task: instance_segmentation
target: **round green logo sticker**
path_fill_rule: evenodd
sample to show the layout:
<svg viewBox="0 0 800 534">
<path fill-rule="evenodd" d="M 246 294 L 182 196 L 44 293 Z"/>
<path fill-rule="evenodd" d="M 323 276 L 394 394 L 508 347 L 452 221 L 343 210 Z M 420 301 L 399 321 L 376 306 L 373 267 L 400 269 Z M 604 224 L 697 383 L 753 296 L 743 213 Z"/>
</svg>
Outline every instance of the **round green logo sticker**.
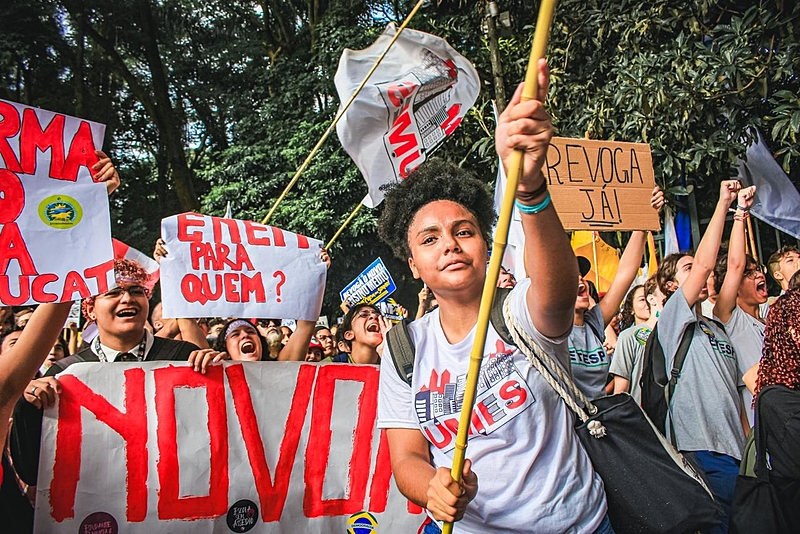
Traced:
<svg viewBox="0 0 800 534">
<path fill-rule="evenodd" d="M 39 216 L 44 223 L 53 228 L 60 229 L 66 229 L 74 227 L 81 221 L 83 213 L 82 207 L 74 198 L 64 195 L 55 195 L 46 198 L 39 204 Z"/>
</svg>

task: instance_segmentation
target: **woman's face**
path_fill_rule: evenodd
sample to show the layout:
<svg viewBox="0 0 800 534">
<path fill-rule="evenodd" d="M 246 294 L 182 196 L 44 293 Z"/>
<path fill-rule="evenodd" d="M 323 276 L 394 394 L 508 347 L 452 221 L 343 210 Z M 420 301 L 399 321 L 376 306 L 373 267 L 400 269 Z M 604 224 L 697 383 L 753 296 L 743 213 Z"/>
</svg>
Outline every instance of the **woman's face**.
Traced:
<svg viewBox="0 0 800 534">
<path fill-rule="evenodd" d="M 644 288 L 643 286 L 636 289 L 633 299 L 633 314 L 636 320 L 636 324 L 648 321 L 650 315 L 649 306 L 645 298 L 644 292 Z"/>
<path fill-rule="evenodd" d="M 261 361 L 262 357 L 262 348 L 258 333 L 255 327 L 251 325 L 240 325 L 228 332 L 226 340 L 226 349 L 232 360 L 243 361 Z"/>
<path fill-rule="evenodd" d="M 487 245 L 481 233 L 478 222 L 474 215 L 462 205 L 448 200 L 438 200 L 425 205 L 416 212 L 408 231 L 408 240 L 411 253 L 409 265 L 415 278 L 421 278 L 440 299 L 448 294 L 466 289 L 474 289 L 481 290 L 485 276 L 487 253 Z"/>
<path fill-rule="evenodd" d="M 355 314 L 352 319 L 350 329 L 345 334 L 345 338 L 353 344 L 359 343 L 376 348 L 383 340 L 383 335 L 380 326 L 380 314 L 374 309 L 370 307 L 361 307 Z"/>
</svg>

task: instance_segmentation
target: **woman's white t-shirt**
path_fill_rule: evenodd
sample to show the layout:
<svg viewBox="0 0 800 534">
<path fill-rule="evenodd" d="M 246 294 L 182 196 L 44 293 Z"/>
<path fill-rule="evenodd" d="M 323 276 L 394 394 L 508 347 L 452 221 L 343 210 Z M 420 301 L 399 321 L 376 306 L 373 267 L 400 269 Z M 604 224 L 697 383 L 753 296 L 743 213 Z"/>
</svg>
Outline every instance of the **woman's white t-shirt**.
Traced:
<svg viewBox="0 0 800 534">
<path fill-rule="evenodd" d="M 538 532 L 593 533 L 607 514 L 603 482 L 595 472 L 573 429 L 574 418 L 558 395 L 515 347 L 505 345 L 490 324 L 477 392 L 467 452 L 478 479 L 478 493 L 454 531 L 460 532 L 529 533 Z M 460 343 L 449 344 L 440 325 L 439 311 L 435 310 L 408 326 L 415 348 L 415 362 L 411 388 L 402 380 L 396 370 L 388 346 L 383 353 L 378 410 L 378 428 L 419 429 L 427 439 L 434 468 L 451 466 L 475 327 Z M 530 280 L 523 280 L 509 295 L 511 309 L 529 336 L 568 371 L 571 366 L 566 338 L 550 339 L 536 331 L 529 317 L 525 297 Z"/>
</svg>

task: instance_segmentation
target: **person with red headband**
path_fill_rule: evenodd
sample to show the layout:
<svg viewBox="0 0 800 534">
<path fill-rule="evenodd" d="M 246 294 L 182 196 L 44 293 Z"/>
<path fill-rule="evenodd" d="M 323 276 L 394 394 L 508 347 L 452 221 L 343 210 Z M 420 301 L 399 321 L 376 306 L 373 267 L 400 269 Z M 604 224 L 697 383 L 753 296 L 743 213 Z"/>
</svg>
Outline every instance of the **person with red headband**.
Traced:
<svg viewBox="0 0 800 534">
<path fill-rule="evenodd" d="M 144 287 L 149 275 L 147 271 L 134 261 L 117 258 L 114 262 L 116 286 L 103 294 L 85 299 L 81 305 L 85 318 L 97 324 L 98 334 L 88 348 L 54 363 L 47 371 L 44 377 L 30 381 L 14 410 L 14 422 L 11 435 L 12 457 L 20 478 L 29 485 L 35 485 L 37 478 L 43 409 L 54 404 L 60 388 L 56 375 L 76 362 L 136 362 L 162 360 L 186 361 L 192 352 L 198 350 L 197 346 L 189 342 L 155 337 L 145 328 L 149 310 L 150 290 Z"/>
</svg>

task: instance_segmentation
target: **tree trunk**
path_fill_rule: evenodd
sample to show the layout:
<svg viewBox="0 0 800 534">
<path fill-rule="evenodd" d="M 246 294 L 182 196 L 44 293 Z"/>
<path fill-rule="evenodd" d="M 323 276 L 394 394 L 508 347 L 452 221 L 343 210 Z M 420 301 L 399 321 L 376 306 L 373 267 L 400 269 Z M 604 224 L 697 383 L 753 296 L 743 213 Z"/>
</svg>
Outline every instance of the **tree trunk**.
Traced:
<svg viewBox="0 0 800 534">
<path fill-rule="evenodd" d="M 169 164 L 171 168 L 174 187 L 182 210 L 187 211 L 194 211 L 199 210 L 200 204 L 194 189 L 193 174 L 187 163 L 185 152 L 185 147 L 181 134 L 180 126 L 181 122 L 176 120 L 176 113 L 172 106 L 169 95 L 169 88 L 163 64 L 158 48 L 157 36 L 151 8 L 149 0 L 138 0 L 145 52 L 152 78 L 152 85 L 156 111 L 158 115 L 155 119 L 164 143 Z"/>
</svg>

